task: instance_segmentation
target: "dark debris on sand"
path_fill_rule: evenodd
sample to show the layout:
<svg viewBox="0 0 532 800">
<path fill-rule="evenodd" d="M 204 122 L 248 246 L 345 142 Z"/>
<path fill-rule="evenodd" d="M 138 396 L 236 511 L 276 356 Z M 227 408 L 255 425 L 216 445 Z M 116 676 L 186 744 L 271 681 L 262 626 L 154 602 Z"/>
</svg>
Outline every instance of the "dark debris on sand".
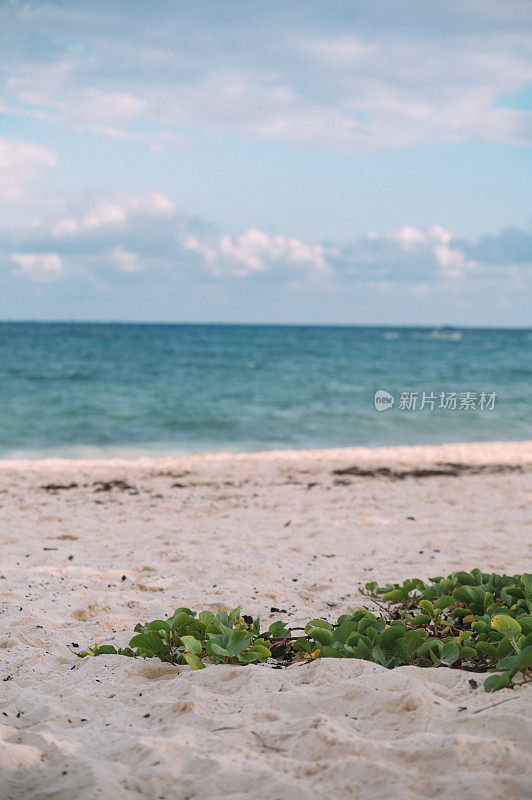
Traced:
<svg viewBox="0 0 532 800">
<path fill-rule="evenodd" d="M 438 476 L 448 476 L 455 477 L 467 475 L 489 474 L 511 472 L 525 472 L 524 468 L 520 465 L 499 464 L 487 465 L 474 465 L 459 463 L 439 463 L 430 468 L 393 469 L 388 467 L 373 467 L 365 468 L 354 466 L 333 470 L 332 474 L 341 476 L 346 475 L 361 477 L 381 477 L 393 480 L 402 480 L 406 478 L 422 478 Z"/>
</svg>

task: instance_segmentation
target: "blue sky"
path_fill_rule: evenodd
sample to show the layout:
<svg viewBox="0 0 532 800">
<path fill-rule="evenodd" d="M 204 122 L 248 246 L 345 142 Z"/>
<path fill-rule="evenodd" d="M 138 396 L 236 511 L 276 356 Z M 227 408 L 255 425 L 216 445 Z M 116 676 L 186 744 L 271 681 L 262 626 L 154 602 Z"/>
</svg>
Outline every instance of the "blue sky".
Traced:
<svg viewBox="0 0 532 800">
<path fill-rule="evenodd" d="M 252 0 L 177 2 L 13 2 L 0 2 L 0 317 L 12 319 L 67 319 L 493 325 L 530 325 L 532 244 L 532 17 L 530 3 L 511 0 L 412 1 L 259 3 Z"/>
</svg>

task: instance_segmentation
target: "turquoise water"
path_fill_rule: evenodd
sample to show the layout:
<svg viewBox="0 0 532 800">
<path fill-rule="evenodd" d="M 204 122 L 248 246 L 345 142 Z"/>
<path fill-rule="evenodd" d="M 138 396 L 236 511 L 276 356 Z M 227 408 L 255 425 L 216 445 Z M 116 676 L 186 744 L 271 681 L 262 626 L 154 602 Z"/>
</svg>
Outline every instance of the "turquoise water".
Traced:
<svg viewBox="0 0 532 800">
<path fill-rule="evenodd" d="M 428 329 L 342 327 L 27 323 L 0 323 L 0 456 L 75 456 L 157 454 L 204 451 L 439 443 L 443 442 L 532 439 L 532 332 L 525 330 L 463 330 L 460 341 L 435 340 Z M 422 392 L 467 392 L 486 393 L 497 392 L 493 409 L 445 410 L 419 407 Z M 396 397 L 393 409 L 378 413 L 374 406 L 374 392 L 383 388 Z M 416 410 L 400 409 L 400 392 L 419 392 Z"/>
</svg>

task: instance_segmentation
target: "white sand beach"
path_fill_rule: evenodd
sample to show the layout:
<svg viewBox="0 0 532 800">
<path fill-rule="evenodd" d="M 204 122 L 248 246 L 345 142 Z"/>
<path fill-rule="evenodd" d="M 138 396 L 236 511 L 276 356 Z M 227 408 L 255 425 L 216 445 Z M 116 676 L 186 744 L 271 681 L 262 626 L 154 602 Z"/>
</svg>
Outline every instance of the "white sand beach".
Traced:
<svg viewBox="0 0 532 800">
<path fill-rule="evenodd" d="M 514 572 L 531 571 L 530 505 L 532 442 L 501 443 L 205 456 L 179 458 L 84 461 L 0 461 L 0 796 L 6 800 L 187 799 L 225 798 L 262 800 L 430 798 L 473 800 L 524 798 L 531 787 L 531 687 L 485 694 L 481 676 L 455 669 L 403 667 L 391 670 L 357 660 L 324 659 L 280 669 L 264 664 L 244 667 L 213 665 L 201 671 L 116 656 L 76 659 L 67 646 L 100 643 L 127 644 L 135 623 L 160 617 L 183 605 L 198 609 L 240 608 L 269 622 L 283 617 L 296 625 L 318 615 L 330 618 L 365 605 L 358 588 L 370 579 L 384 582 L 446 574 L 457 569 Z M 387 467 L 393 474 L 332 474 L 354 465 L 362 472 Z M 425 475 L 433 468 L 461 474 Z"/>
</svg>

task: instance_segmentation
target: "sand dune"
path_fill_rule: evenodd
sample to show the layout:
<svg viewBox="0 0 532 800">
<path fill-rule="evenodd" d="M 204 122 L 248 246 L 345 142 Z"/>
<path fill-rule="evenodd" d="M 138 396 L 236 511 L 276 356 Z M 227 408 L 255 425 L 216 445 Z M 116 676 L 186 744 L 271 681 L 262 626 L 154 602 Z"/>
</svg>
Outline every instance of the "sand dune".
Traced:
<svg viewBox="0 0 532 800">
<path fill-rule="evenodd" d="M 366 662 L 328 659 L 278 670 L 266 664 L 243 667 L 211 666 L 202 671 L 110 656 L 79 660 L 67 648 L 97 642 L 126 643 L 136 622 L 162 616 L 180 605 L 212 609 L 240 605 L 246 613 L 300 622 L 317 615 L 333 616 L 364 605 L 357 588 L 369 579 L 386 581 L 474 568 L 511 572 L 531 570 L 529 524 L 532 442 L 423 447 L 201 456 L 178 459 L 5 462 L 0 463 L 1 578 L 0 659 L 0 797 L 13 799 L 76 798 L 252 798 L 274 800 L 325 798 L 524 798 L 530 783 L 530 687 L 488 695 L 482 689 L 482 678 L 460 670 L 405 667 L 390 671 Z M 491 468 L 432 476 L 420 473 L 449 464 Z M 349 474 L 349 466 L 368 474 Z"/>
</svg>

